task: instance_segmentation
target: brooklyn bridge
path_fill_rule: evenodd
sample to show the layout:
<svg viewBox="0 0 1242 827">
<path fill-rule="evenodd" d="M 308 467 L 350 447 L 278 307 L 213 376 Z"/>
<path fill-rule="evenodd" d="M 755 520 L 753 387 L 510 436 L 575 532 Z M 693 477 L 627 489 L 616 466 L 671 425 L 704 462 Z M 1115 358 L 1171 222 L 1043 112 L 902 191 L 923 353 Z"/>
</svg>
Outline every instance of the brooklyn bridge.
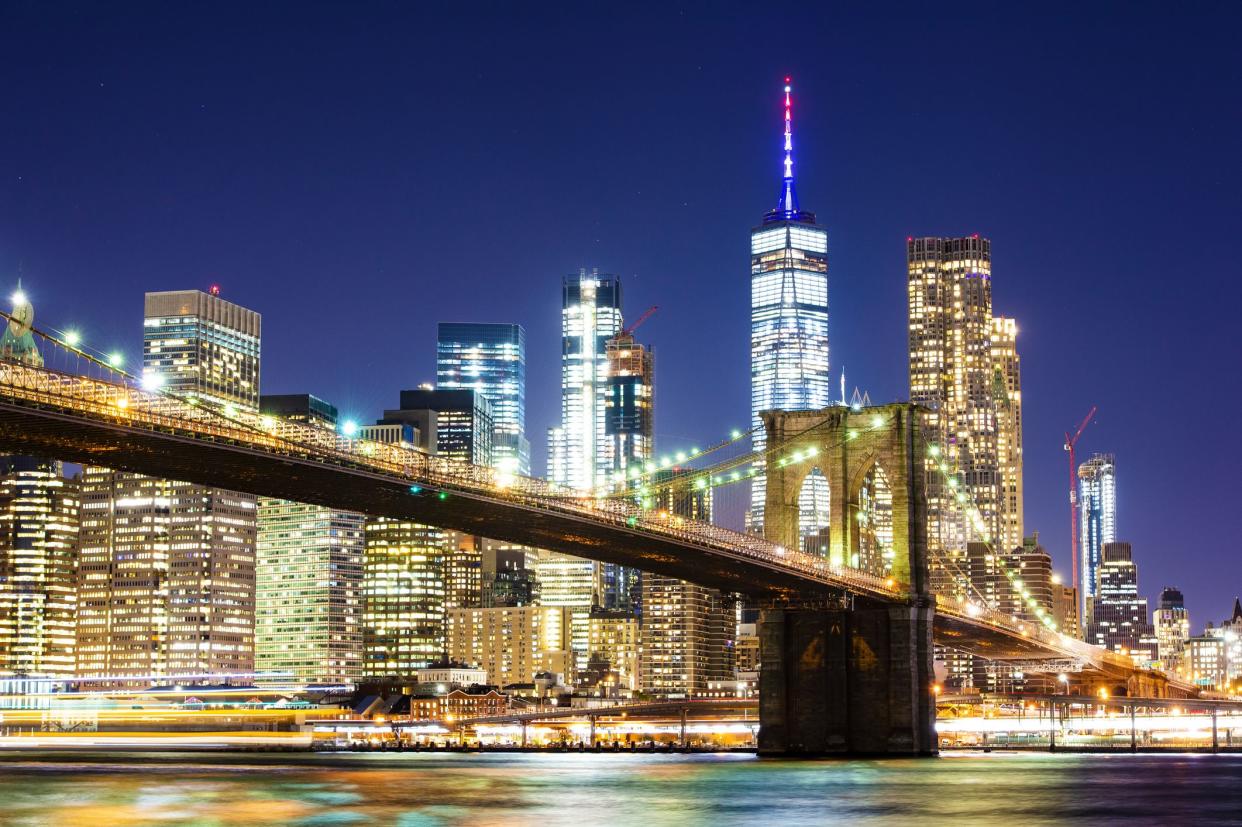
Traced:
<svg viewBox="0 0 1242 827">
<path fill-rule="evenodd" d="M 760 751 L 770 754 L 930 754 L 936 750 L 933 654 L 936 646 L 1023 666 L 1027 671 L 1069 674 L 1075 691 L 1141 697 L 1188 696 L 1195 690 L 1165 673 L 1136 667 L 1131 659 L 1076 640 L 1048 623 L 1000 612 L 975 596 L 938 597 L 931 589 L 929 571 L 939 561 L 929 557 L 925 479 L 939 448 L 926 442 L 918 406 L 903 404 L 764 414 L 765 450 L 662 482 L 654 478 L 621 481 L 615 488 L 583 491 L 312 425 L 293 422 L 152 387 L 51 334 L 35 331 L 44 354 L 44 366 L 0 361 L 0 451 L 46 456 L 433 525 L 661 574 L 740 594 L 760 606 Z M 742 465 L 761 470 L 766 479 L 765 537 L 738 532 L 651 505 L 651 487 L 703 488 Z M 884 571 L 859 565 L 860 530 L 853 518 L 866 479 L 880 467 L 892 497 L 891 542 Z M 798 493 L 811 468 L 821 469 L 832 491 L 828 555 L 799 550 Z"/>
</svg>

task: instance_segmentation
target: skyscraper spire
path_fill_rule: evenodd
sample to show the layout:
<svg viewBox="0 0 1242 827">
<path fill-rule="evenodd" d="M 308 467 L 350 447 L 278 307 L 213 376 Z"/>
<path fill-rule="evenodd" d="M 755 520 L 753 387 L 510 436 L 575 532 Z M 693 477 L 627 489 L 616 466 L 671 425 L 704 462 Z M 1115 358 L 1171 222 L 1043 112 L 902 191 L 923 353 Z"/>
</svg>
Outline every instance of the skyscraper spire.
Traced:
<svg viewBox="0 0 1242 827">
<path fill-rule="evenodd" d="M 794 185 L 793 168 L 792 124 L 791 79 L 788 75 L 785 79 L 784 94 L 784 153 L 782 191 L 778 210 L 789 215 L 796 214 L 798 210 L 798 204 Z"/>
<path fill-rule="evenodd" d="M 765 223 L 777 221 L 794 221 L 814 223 L 814 213 L 800 211 L 795 188 L 793 170 L 792 107 L 792 87 L 791 78 L 786 76 L 784 88 L 784 117 L 783 148 L 784 154 L 781 190 L 777 206 L 766 214 L 764 219 Z"/>
</svg>

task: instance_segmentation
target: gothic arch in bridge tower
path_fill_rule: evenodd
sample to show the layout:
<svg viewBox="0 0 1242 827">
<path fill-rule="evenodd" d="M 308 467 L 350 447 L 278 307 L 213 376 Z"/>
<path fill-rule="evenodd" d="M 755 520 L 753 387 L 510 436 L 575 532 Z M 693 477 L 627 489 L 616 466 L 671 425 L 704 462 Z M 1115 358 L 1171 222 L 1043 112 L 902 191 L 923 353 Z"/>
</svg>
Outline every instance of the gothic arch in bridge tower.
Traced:
<svg viewBox="0 0 1242 827">
<path fill-rule="evenodd" d="M 857 409 L 841 406 L 812 411 L 768 411 L 760 415 L 767 431 L 765 537 L 789 548 L 799 548 L 799 494 L 812 467 L 822 469 L 831 492 L 829 511 L 829 558 L 833 565 L 866 568 L 878 573 L 879 567 L 891 564 L 892 576 L 916 593 L 926 593 L 926 501 L 924 489 L 924 449 L 919 408 L 905 403 Z M 875 560 L 877 545 L 888 545 L 879 551 L 888 555 Z"/>
</svg>

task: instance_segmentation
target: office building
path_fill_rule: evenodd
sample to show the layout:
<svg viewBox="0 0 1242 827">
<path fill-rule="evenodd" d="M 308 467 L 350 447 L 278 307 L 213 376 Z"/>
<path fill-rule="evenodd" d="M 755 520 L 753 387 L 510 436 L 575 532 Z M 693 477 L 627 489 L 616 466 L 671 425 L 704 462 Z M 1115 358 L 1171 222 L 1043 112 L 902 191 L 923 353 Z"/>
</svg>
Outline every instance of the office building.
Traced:
<svg viewBox="0 0 1242 827">
<path fill-rule="evenodd" d="M 1215 685 L 1231 693 L 1242 691 L 1242 601 L 1236 599 L 1231 617 L 1223 621 L 1218 628 L 1209 623 L 1205 631 L 1206 635 L 1220 640 L 1223 653 L 1224 681 Z"/>
<path fill-rule="evenodd" d="M 737 627 L 737 607 L 733 595 L 667 576 L 644 573 L 642 580 L 642 657 L 641 678 L 643 691 L 658 696 L 693 696 L 706 694 L 709 682 L 734 679 L 733 642 Z M 677 484 L 678 478 L 689 477 L 686 471 L 671 469 L 656 473 L 654 484 L 663 487 L 658 505 L 661 509 L 685 518 L 711 522 L 712 490 L 695 488 L 688 479 L 684 485 Z"/>
<path fill-rule="evenodd" d="M 967 545 L 967 575 L 976 596 L 991 609 L 1034 623 L 1043 623 L 1045 618 L 1052 616 L 1053 592 L 1051 558 L 1036 536 L 1024 538 L 1023 544 L 1004 555 L 996 553 L 990 544 L 970 541 Z"/>
<path fill-rule="evenodd" d="M 445 609 L 479 607 L 481 603 L 482 570 L 485 542 L 484 538 L 455 531 L 446 531 L 446 552 L 444 560 L 444 583 Z"/>
<path fill-rule="evenodd" d="M 568 647 L 569 618 L 567 609 L 548 606 L 524 606 L 520 607 L 475 608 L 451 609 L 447 615 L 447 653 L 451 661 L 478 667 L 486 671 L 491 683 L 502 687 L 516 683 L 531 683 L 537 674 L 546 672 L 564 676 L 574 672 L 574 658 Z"/>
<path fill-rule="evenodd" d="M 781 188 L 776 207 L 765 214 L 762 223 L 751 231 L 751 330 L 751 409 L 752 443 L 755 451 L 762 451 L 767 441 L 758 416 L 762 411 L 776 409 L 791 411 L 823 408 L 831 404 L 828 327 L 828 268 L 826 231 L 817 224 L 814 213 L 801 209 L 796 195 L 793 170 L 792 93 L 788 78 L 784 90 L 783 166 Z M 814 536 L 828 523 L 828 483 L 818 469 L 814 469 L 804 485 L 801 496 L 801 537 Z M 765 478 L 760 474 L 752 479 L 748 525 L 752 531 L 761 531 L 765 492 Z"/>
<path fill-rule="evenodd" d="M 612 463 L 612 480 L 615 485 L 624 485 L 643 469 L 654 453 L 654 355 L 651 349 L 636 341 L 631 332 L 624 331 L 608 340 L 606 345 L 607 387 L 604 417 L 604 428 Z M 605 610 L 641 615 L 641 581 L 643 574 L 637 569 L 606 563 L 600 564 L 601 604 Z"/>
<path fill-rule="evenodd" d="M 77 583 L 79 503 L 79 479 L 67 477 L 60 461 L 26 456 L 0 456 L 0 673 L 49 676 L 70 676 L 74 674 Z M 0 360 L 40 367 L 44 363 L 32 332 L 34 309 L 19 282 L 9 320 L 0 336 Z"/>
<path fill-rule="evenodd" d="M 579 685 L 593 688 L 598 695 L 630 695 L 640 689 L 641 632 L 639 619 L 629 611 L 611 611 L 597 607 L 591 612 L 589 622 L 589 646 L 588 669 L 580 676 Z"/>
<path fill-rule="evenodd" d="M 584 491 L 608 485 L 618 464 L 617 446 L 640 450 L 650 444 L 632 438 L 646 423 L 638 414 L 625 421 L 615 404 L 618 398 L 624 401 L 625 383 L 619 373 L 614 384 L 610 371 L 609 345 L 613 344 L 613 365 L 619 356 L 613 339 L 622 333 L 622 286 L 618 277 L 583 268 L 576 274 L 563 277 L 562 286 L 561 423 L 548 431 L 548 478 L 554 483 Z M 590 610 L 606 600 L 615 606 L 632 592 L 626 586 L 637 574 L 616 566 L 594 563 L 565 555 L 541 552 L 537 565 L 541 605 L 568 608 L 571 614 L 571 645 L 577 670 L 587 669 Z M 641 388 L 630 413 L 636 414 L 650 404 L 650 394 Z M 612 426 L 625 425 L 629 430 L 624 433 L 609 433 L 609 411 L 613 412 Z M 650 355 L 646 354 L 636 357 L 640 369 Z"/>
<path fill-rule="evenodd" d="M 82 675 L 149 676 L 250 672 L 254 666 L 256 498 L 248 494 L 87 466 L 82 485 L 77 672 Z M 215 287 L 212 292 L 186 291 L 148 293 L 144 301 L 143 384 L 197 399 L 202 404 L 256 410 L 259 402 L 260 314 L 220 298 Z"/>
<path fill-rule="evenodd" d="M 1084 616 L 1090 616 L 1089 605 L 1100 596 L 1099 570 L 1102 564 L 1104 546 L 1117 540 L 1116 501 L 1116 472 L 1115 457 L 1110 454 L 1096 454 L 1078 467 L 1079 492 L 1078 501 L 1080 526 L 1081 582 Z"/>
<path fill-rule="evenodd" d="M 1054 587 L 1051 556 L 1039 541 L 1039 535 L 1036 531 L 1033 536 L 1024 538 L 1021 546 L 1013 550 L 1009 557 L 1009 570 L 1013 576 L 1007 575 L 1013 590 L 1012 603 L 1009 612 L 1033 623 L 1042 623 L 1046 617 L 1051 617 Z"/>
<path fill-rule="evenodd" d="M 488 467 L 493 465 L 493 446 L 494 422 L 491 404 L 482 393 L 472 389 L 442 389 L 421 388 L 400 391 L 400 409 L 385 410 L 379 425 L 406 424 L 418 429 L 422 433 L 435 434 L 434 453 L 441 457 Z"/>
<path fill-rule="evenodd" d="M 613 462 L 611 478 L 625 480 L 633 469 L 640 469 L 653 456 L 654 422 L 654 355 L 651 349 L 637 342 L 631 333 L 621 333 L 606 342 L 606 358 L 607 368 L 604 428 Z"/>
<path fill-rule="evenodd" d="M 577 274 L 563 277 L 562 293 L 561 424 L 549 429 L 549 480 L 578 490 L 590 490 L 607 483 L 614 468 L 611 441 L 605 431 L 605 413 L 609 388 L 607 348 L 609 340 L 622 331 L 622 288 L 618 277 L 584 269 Z"/>
<path fill-rule="evenodd" d="M 258 671 L 291 676 L 295 680 L 311 683 L 357 682 L 363 675 L 362 597 L 365 517 L 361 514 L 275 498 L 259 497 L 258 512 L 255 660 Z M 335 430 L 338 417 L 336 407 L 310 394 L 262 395 L 259 408 L 263 414 Z"/>
<path fill-rule="evenodd" d="M 371 518 L 366 521 L 363 590 L 363 627 L 364 671 L 367 676 L 408 678 L 443 658 L 445 646 L 445 596 L 444 563 L 448 550 L 448 538 L 443 530 L 408 521 L 385 518 Z"/>
<path fill-rule="evenodd" d="M 1230 683 L 1227 644 L 1223 637 L 1215 633 L 1210 624 L 1204 634 L 1188 638 L 1185 643 L 1181 673 L 1186 678 L 1202 689 L 1226 691 Z"/>
<path fill-rule="evenodd" d="M 573 653 L 573 665 L 575 669 L 586 670 L 589 656 L 589 619 L 592 608 L 600 604 L 603 566 L 592 561 L 552 551 L 539 550 L 536 562 L 536 575 L 539 586 L 539 605 L 567 610 L 569 623 L 568 647 Z"/>
<path fill-rule="evenodd" d="M 77 602 L 77 570 L 79 514 L 79 479 L 66 477 L 61 462 L 26 456 L 0 456 L 0 673 L 67 677 L 74 675 Z"/>
<path fill-rule="evenodd" d="M 484 608 L 525 606 L 537 603 L 540 592 L 535 575 L 535 563 L 538 553 L 531 548 L 498 541 L 484 539 L 481 578 L 481 595 L 480 606 Z"/>
<path fill-rule="evenodd" d="M 1160 595 L 1157 609 L 1153 613 L 1153 624 L 1157 642 L 1157 655 L 1162 667 L 1166 670 L 1172 672 L 1180 671 L 1186 641 L 1190 636 L 1190 621 L 1185 607 L 1183 594 L 1175 587 L 1165 587 Z"/>
<path fill-rule="evenodd" d="M 1059 575 L 1054 574 L 1052 582 L 1052 593 L 1051 616 L 1057 629 L 1064 634 L 1077 639 L 1082 639 L 1084 634 L 1079 613 L 1079 605 L 1078 592 L 1073 586 L 1064 584 Z"/>
<path fill-rule="evenodd" d="M 932 589 L 943 595 L 970 595 L 972 588 L 961 564 L 966 543 L 973 540 L 990 544 L 1006 559 L 1010 551 L 1023 545 L 1021 393 L 1016 324 L 1010 319 L 992 316 L 991 242 L 976 235 L 962 238 L 910 238 L 907 242 L 908 292 L 908 351 L 911 400 L 928 408 L 926 438 L 930 446 L 927 477 L 929 550 L 932 558 Z M 946 478 L 953 477 L 967 496 L 960 500 Z M 970 507 L 978 508 L 978 523 L 970 519 Z"/>
<path fill-rule="evenodd" d="M 471 389 L 483 395 L 490 403 L 493 420 L 492 454 L 496 468 L 524 475 L 530 475 L 530 448 L 525 429 L 525 332 L 518 324 L 440 323 L 438 327 L 437 354 L 437 387 L 441 389 Z"/>
<path fill-rule="evenodd" d="M 1092 604 L 1091 620 L 1086 641 L 1132 657 L 1137 665 L 1145 665 L 1157 659 L 1157 642 L 1154 629 L 1148 618 L 1147 599 L 1139 596 L 1137 581 L 1137 567 L 1133 561 L 1131 545 L 1126 542 L 1110 542 L 1103 546 L 1101 563 L 1098 569 L 1098 593 Z"/>
</svg>

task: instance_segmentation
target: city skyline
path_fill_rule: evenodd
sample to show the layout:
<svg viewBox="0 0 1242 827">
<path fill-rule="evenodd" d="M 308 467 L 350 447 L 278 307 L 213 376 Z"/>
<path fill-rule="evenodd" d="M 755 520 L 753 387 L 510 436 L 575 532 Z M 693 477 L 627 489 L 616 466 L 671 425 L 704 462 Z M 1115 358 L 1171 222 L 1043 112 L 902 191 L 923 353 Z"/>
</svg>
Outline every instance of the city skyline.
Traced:
<svg viewBox="0 0 1242 827">
<path fill-rule="evenodd" d="M 1092 328 L 1066 321 L 1033 293 L 1064 290 L 1066 276 L 1041 272 L 1046 254 L 1033 236 L 988 211 L 926 209 L 920 219 L 874 220 L 864 225 L 840 217 L 862 195 L 858 184 L 839 185 L 846 159 L 835 143 L 861 140 L 835 95 L 823 94 L 826 75 L 794 65 L 758 71 L 733 103 L 744 137 L 734 135 L 727 152 L 736 165 L 727 177 L 745 196 L 745 216 L 707 221 L 714 243 L 680 243 L 728 265 L 702 269 L 732 306 L 719 315 L 688 300 L 654 254 L 638 250 L 645 242 L 625 237 L 642 224 L 632 217 L 598 233 L 610 239 L 595 249 L 581 241 L 543 252 L 537 243 L 518 251 L 523 293 L 511 309 L 494 306 L 469 320 L 523 324 L 530 339 L 530 433 L 542 434 L 556 395 L 547 358 L 555 343 L 555 283 L 562 273 L 591 265 L 625 276 L 631 312 L 656 302 L 664 308 L 642 335 L 661 350 L 662 394 L 656 433 L 661 452 L 687 446 L 701 434 L 723 434 L 745 421 L 747 386 L 740 374 L 745 344 L 745 249 L 734 241 L 753 220 L 754 206 L 771 200 L 771 89 L 785 70 L 792 72 L 800 93 L 800 115 L 813 121 L 801 129 L 799 185 L 833 238 L 833 358 L 879 401 L 903 396 L 902 247 L 906 234 L 979 232 L 992 238 L 1007 275 L 998 301 L 1022 330 L 1027 462 L 1027 527 L 1040 530 L 1064 578 L 1069 572 L 1060 433 L 1094 403 L 1102 413 L 1083 440 L 1082 453 L 1115 452 L 1126 469 L 1125 496 L 1119 505 L 1123 534 L 1140 548 L 1147 596 L 1167 584 L 1182 587 L 1196 628 L 1207 618 L 1222 616 L 1238 585 L 1186 570 L 1185 560 L 1201 560 L 1206 570 L 1228 553 L 1228 523 L 1209 520 L 1217 493 L 1197 503 L 1160 487 L 1161 479 L 1198 468 L 1187 459 L 1148 455 L 1151 433 L 1164 419 L 1143 407 L 1158 407 L 1155 374 L 1176 375 L 1167 356 L 1146 359 L 1152 395 L 1135 401 L 1133 366 L 1145 351 L 1110 350 L 1119 376 L 1093 376 L 1089 385 L 1064 377 L 1066 353 L 1096 342 Z M 331 327 L 340 295 L 297 296 L 285 311 L 260 282 L 259 263 L 238 265 L 237 256 L 256 242 L 225 221 L 225 237 L 243 241 L 240 250 L 203 259 L 206 238 L 179 252 L 161 242 L 124 252 L 128 276 L 116 276 L 117 255 L 103 255 L 98 268 L 87 270 L 52 244 L 67 237 L 98 253 L 99 242 L 88 228 L 53 221 L 54 233 L 4 209 L 0 266 L 13 275 L 19 262 L 44 324 L 81 324 L 88 338 L 102 348 L 122 346 L 134 365 L 138 356 L 132 331 L 137 297 L 142 291 L 200 288 L 219 281 L 227 299 L 263 312 L 278 332 L 265 331 L 265 393 L 308 391 L 341 404 L 342 414 L 371 419 L 397 390 L 433 378 L 435 322 L 465 318 L 456 285 L 447 285 L 443 299 L 422 304 L 428 314 L 380 345 L 418 340 L 400 371 L 378 363 L 362 339 L 333 345 L 344 361 L 313 367 L 317 382 L 293 362 L 293 353 L 306 354 L 305 339 L 292 333 L 309 307 Z M 710 326 L 721 364 L 709 366 L 703 383 L 718 392 L 704 411 L 701 395 L 677 393 L 686 364 L 702 365 L 688 331 Z M 21 198 L 1 199 L 11 204 L 34 201 L 57 214 L 57 203 L 45 189 L 34 194 L 11 179 L 2 185 Z M 1097 257 L 1115 244 L 1107 232 L 1081 253 L 1103 273 Z M 1205 386 L 1199 391 L 1225 403 L 1237 389 Z M 272 241 L 300 237 L 287 227 L 272 229 Z M 710 187 L 704 171 L 693 165 L 692 185 Z M 363 285 L 383 283 L 374 259 Z M 1212 363 L 1210 339 L 1194 350 Z M 153 214 L 140 212 L 110 219 L 113 224 Z M 883 284 L 883 302 L 865 287 Z M 1157 501 L 1167 526 L 1154 522 Z M 334 244 L 351 247 L 346 231 Z M 650 285 L 650 275 L 664 275 L 663 284 Z M 10 155 L 30 164 L 28 151 Z M 1195 327 L 1214 325 L 1207 314 Z M 362 360 L 361 368 L 351 375 L 352 360 Z M 1130 191 L 1113 187 L 1120 201 Z M 716 373 L 734 378 L 713 383 Z M 584 227 L 572 234 L 593 237 Z M 1237 456 L 1227 446 L 1220 457 Z"/>
</svg>

